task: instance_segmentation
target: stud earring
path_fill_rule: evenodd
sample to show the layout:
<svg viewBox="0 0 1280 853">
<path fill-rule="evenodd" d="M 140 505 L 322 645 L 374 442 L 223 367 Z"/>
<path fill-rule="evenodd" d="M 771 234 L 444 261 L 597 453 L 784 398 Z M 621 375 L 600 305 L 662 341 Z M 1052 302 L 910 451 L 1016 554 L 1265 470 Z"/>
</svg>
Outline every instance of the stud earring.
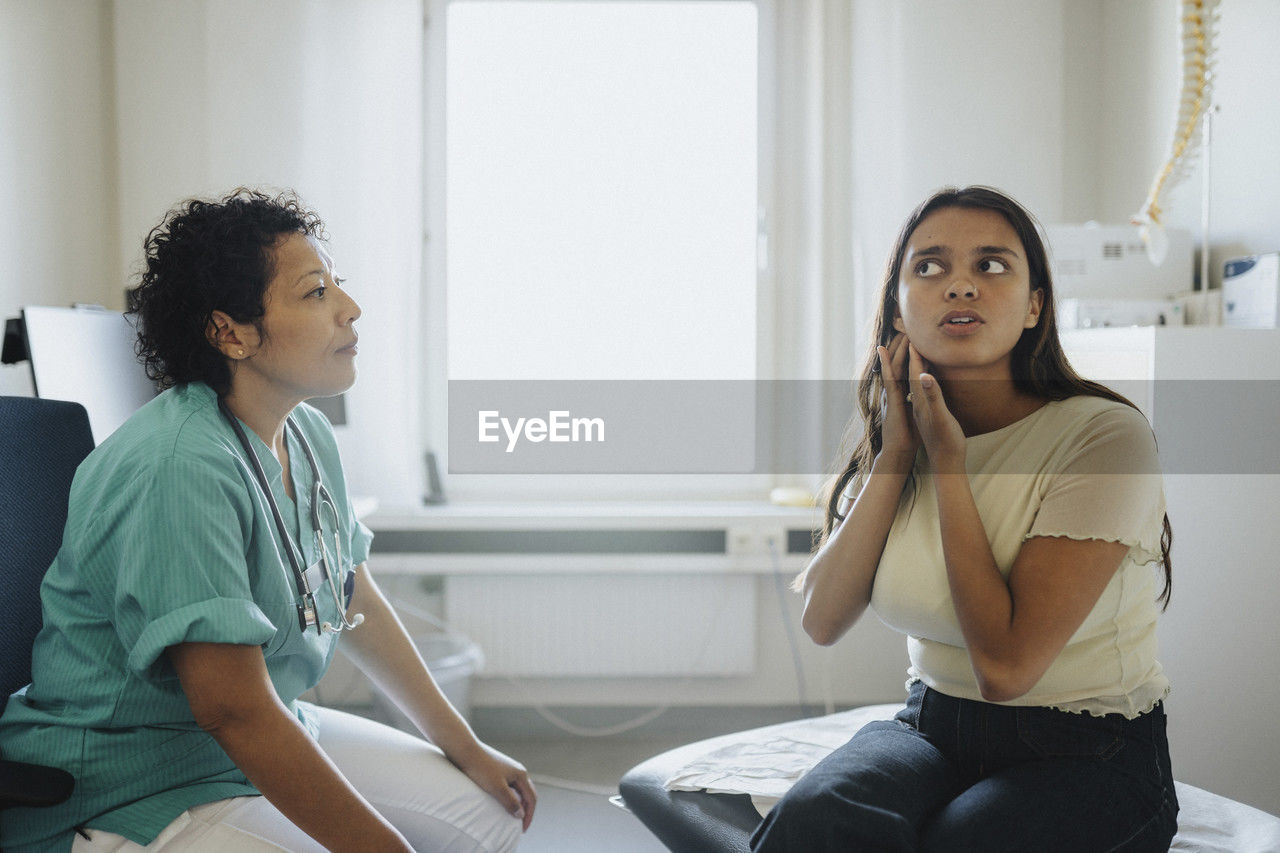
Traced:
<svg viewBox="0 0 1280 853">
<path fill-rule="evenodd" d="M 241 357 L 245 356 L 244 355 L 244 350 L 242 349 L 238 349 L 237 351 L 237 355 Z"/>
</svg>

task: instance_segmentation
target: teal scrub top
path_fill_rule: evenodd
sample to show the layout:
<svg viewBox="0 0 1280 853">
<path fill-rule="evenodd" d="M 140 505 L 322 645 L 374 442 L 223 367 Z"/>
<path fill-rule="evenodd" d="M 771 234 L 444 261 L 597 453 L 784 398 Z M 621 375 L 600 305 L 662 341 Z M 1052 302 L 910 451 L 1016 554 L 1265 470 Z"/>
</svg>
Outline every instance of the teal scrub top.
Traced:
<svg viewBox="0 0 1280 853">
<path fill-rule="evenodd" d="M 77 779 L 72 799 L 56 807 L 0 810 L 0 846 L 7 850 L 69 850 L 78 826 L 107 830 L 144 845 L 186 809 L 213 800 L 258 793 L 212 738 L 198 727 L 164 649 L 183 641 L 260 645 L 276 692 L 314 736 L 317 727 L 299 696 L 318 682 L 330 663 L 338 635 L 299 630 L 295 579 L 262 489 L 211 388 L 196 382 L 171 388 L 146 405 L 90 454 L 75 473 L 63 543 L 42 584 L 43 624 L 33 650 L 33 684 L 10 697 L 0 719 L 0 754 L 9 759 L 62 767 Z M 303 403 L 290 415 L 305 435 L 336 506 L 342 557 L 341 575 L 367 558 L 372 535 L 353 514 L 332 429 L 320 413 Z M 283 490 L 282 467 L 265 443 L 246 428 L 294 542 L 300 543 L 308 568 L 319 560 L 311 524 L 311 469 L 295 437 L 288 435 L 294 502 Z M 336 621 L 336 606 L 326 585 L 312 583 L 321 620 Z M 326 536 L 334 536 L 329 515 L 324 514 Z"/>
</svg>

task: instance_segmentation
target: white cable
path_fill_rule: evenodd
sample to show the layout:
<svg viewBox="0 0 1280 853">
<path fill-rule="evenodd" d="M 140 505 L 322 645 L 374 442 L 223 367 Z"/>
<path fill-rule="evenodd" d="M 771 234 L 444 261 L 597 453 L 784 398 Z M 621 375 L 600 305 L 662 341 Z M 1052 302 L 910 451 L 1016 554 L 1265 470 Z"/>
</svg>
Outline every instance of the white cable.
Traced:
<svg viewBox="0 0 1280 853">
<path fill-rule="evenodd" d="M 612 797 L 618 793 L 617 786 L 602 786 L 575 780 L 571 780 L 535 773 L 529 773 L 529 779 L 538 785 L 556 788 L 603 797 Z"/>
<path fill-rule="evenodd" d="M 781 570 L 779 550 L 773 536 L 769 536 L 768 540 L 775 591 L 793 663 L 797 684 L 799 710 L 802 716 L 807 715 L 806 695 L 807 691 L 803 667 L 794 627 L 786 600 L 785 585 Z"/>
<path fill-rule="evenodd" d="M 670 704 L 657 706 L 632 719 L 614 725 L 601 727 L 586 727 L 577 725 L 556 714 L 543 704 L 535 702 L 531 704 L 539 716 L 565 733 L 584 738 L 611 737 L 637 729 L 653 721 L 671 708 Z M 504 676 L 507 680 L 520 687 L 521 683 L 511 676 Z"/>
</svg>

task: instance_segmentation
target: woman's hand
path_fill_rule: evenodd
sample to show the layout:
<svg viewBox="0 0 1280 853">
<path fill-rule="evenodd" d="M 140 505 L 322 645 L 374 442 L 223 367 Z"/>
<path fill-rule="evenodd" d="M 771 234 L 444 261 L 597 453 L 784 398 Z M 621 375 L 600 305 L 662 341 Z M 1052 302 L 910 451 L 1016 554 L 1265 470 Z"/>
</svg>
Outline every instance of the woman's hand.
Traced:
<svg viewBox="0 0 1280 853">
<path fill-rule="evenodd" d="M 908 341 L 910 386 L 912 401 L 912 413 L 915 427 L 924 445 L 934 471 L 938 473 L 965 473 L 966 440 L 960 424 L 948 409 L 940 387 L 932 374 L 927 372 L 931 368 Z"/>
<path fill-rule="evenodd" d="M 532 821 L 537 799 L 535 790 L 523 765 L 480 741 L 476 741 L 476 748 L 463 756 L 448 756 L 479 787 L 499 801 L 503 808 L 522 821 L 522 830 L 527 831 Z"/>
<path fill-rule="evenodd" d="M 449 759 L 484 791 L 498 800 L 507 811 L 521 820 L 524 830 L 530 825 L 536 801 L 536 794 L 522 765 L 479 741 L 468 725 L 442 694 L 400 621 L 365 564 L 356 567 L 356 590 L 347 610 L 366 614 L 361 628 L 346 635 L 344 650 L 362 671 L 391 698 L 429 740 L 442 750 Z"/>
<path fill-rule="evenodd" d="M 887 347 L 878 345 L 880 371 L 885 390 L 886 401 L 882 431 L 881 453 L 909 458 L 913 458 L 921 443 L 921 437 L 905 398 L 909 387 L 907 380 L 909 342 L 905 334 L 897 333 Z"/>
</svg>

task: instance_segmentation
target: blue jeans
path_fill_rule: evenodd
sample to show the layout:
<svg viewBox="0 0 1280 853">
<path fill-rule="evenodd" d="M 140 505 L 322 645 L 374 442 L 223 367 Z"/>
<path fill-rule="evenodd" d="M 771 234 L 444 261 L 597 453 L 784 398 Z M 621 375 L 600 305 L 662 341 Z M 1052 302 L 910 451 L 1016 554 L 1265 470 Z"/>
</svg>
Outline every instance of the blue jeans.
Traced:
<svg viewBox="0 0 1280 853">
<path fill-rule="evenodd" d="M 1014 707 L 953 698 L 917 683 L 912 686 L 906 707 L 891 721 L 870 723 L 806 774 L 771 811 L 751 838 L 756 853 L 839 851 L 1148 851 L 1166 851 L 1177 829 L 1177 808 L 1162 705 L 1131 721 L 1118 714 L 1098 717 L 1038 707 Z"/>
</svg>

